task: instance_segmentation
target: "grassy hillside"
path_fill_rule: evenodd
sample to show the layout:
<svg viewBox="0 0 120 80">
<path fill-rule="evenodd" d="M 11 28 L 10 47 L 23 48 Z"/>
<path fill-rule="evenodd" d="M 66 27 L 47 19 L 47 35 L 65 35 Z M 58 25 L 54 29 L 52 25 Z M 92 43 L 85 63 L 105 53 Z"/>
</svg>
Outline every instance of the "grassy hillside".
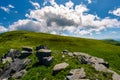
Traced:
<svg viewBox="0 0 120 80">
<path fill-rule="evenodd" d="M 0 35 L 0 57 L 10 49 L 10 48 L 21 49 L 22 46 L 30 46 L 34 48 L 35 50 L 35 47 L 41 44 L 48 46 L 53 52 L 54 53 L 58 52 L 59 53 L 64 50 L 66 49 L 72 52 L 76 52 L 78 51 L 87 53 L 91 55 L 103 58 L 104 60 L 109 62 L 112 69 L 119 73 L 120 69 L 120 63 L 119 65 L 120 59 L 120 46 L 115 46 L 117 45 L 107 43 L 104 41 L 89 39 L 80 38 L 70 37 L 63 36 L 53 35 L 42 33 L 38 33 L 26 31 L 12 31 L 14 32 L 9 32 L 1 34 Z M 28 80 L 26 79 L 33 80 L 41 80 L 46 76 L 51 77 L 47 80 L 54 79 L 55 77 L 55 80 L 59 79 L 63 79 L 64 77 L 69 71 L 61 72 L 57 75 L 54 77 L 53 77 L 49 74 L 52 73 L 52 70 L 51 70 L 55 64 L 61 62 L 61 57 L 60 59 L 61 54 L 52 54 L 55 56 L 55 60 L 54 61 L 50 67 L 46 67 L 42 66 L 41 67 L 40 69 L 39 66 L 34 66 L 37 60 L 34 54 L 31 56 L 30 57 L 32 60 L 33 61 L 31 65 L 28 67 L 32 68 L 28 70 L 28 72 L 24 78 L 23 76 L 23 80 Z M 81 66 L 75 65 L 80 63 L 75 59 L 73 59 L 67 56 L 68 60 L 62 60 L 67 62 L 70 64 L 72 64 L 72 66 L 68 67 L 68 70 L 72 68 L 79 67 L 85 67 L 88 73 L 88 76 L 89 78 L 94 76 L 98 72 L 93 69 L 92 68 L 85 65 L 79 65 Z M 111 74 L 106 75 L 102 72 L 100 72 L 99 75 L 97 75 L 96 76 L 99 76 L 100 79 L 104 80 L 108 80 L 107 77 L 102 77 L 102 75 L 106 76 L 108 76 Z M 95 72 L 94 74 L 92 73 L 90 72 Z M 61 75 L 64 74 L 64 76 Z M 49 73 L 46 73 L 47 72 Z"/>
</svg>

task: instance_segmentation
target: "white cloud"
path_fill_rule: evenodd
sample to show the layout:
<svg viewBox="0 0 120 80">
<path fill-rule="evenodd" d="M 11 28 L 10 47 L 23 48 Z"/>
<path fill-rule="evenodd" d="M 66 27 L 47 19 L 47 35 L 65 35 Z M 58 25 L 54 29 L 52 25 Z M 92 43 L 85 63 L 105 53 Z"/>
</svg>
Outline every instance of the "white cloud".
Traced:
<svg viewBox="0 0 120 80">
<path fill-rule="evenodd" d="M 39 3 L 35 2 L 29 1 L 35 8 L 35 9 L 39 9 L 40 7 Z"/>
<path fill-rule="evenodd" d="M 90 4 L 92 3 L 92 0 L 87 0 L 89 5 Z"/>
<path fill-rule="evenodd" d="M 50 0 L 51 6 L 45 6 L 39 9 L 35 10 L 31 10 L 30 13 L 25 15 L 28 19 L 20 20 L 19 20 L 11 25 L 9 26 L 10 30 L 30 30 L 40 32 L 45 32 L 55 34 L 62 34 L 66 35 L 70 34 L 79 36 L 82 35 L 88 34 L 92 35 L 93 32 L 99 33 L 101 30 L 105 30 L 106 28 L 119 27 L 120 25 L 120 21 L 119 21 L 116 19 L 110 19 L 109 17 L 107 18 L 101 19 L 99 16 L 91 14 L 89 14 L 86 12 L 90 10 L 84 5 L 83 4 L 75 5 L 75 8 L 73 8 L 74 5 L 75 4 L 70 1 L 68 2 L 64 5 L 62 4 L 58 5 L 54 0 Z"/>
<path fill-rule="evenodd" d="M 4 11 L 8 13 L 9 13 L 10 9 L 6 7 L 1 6 L 0 8 Z"/>
<path fill-rule="evenodd" d="M 110 11 L 108 12 L 116 16 L 120 16 L 120 8 L 118 8 L 112 11 Z"/>
<path fill-rule="evenodd" d="M 10 8 L 14 8 L 14 6 L 10 4 L 7 6 Z"/>
<path fill-rule="evenodd" d="M 0 8 L 1 9 L 6 12 L 9 13 L 10 11 L 10 9 L 14 8 L 14 6 L 10 4 L 6 7 L 2 6 Z"/>
<path fill-rule="evenodd" d="M 0 33 L 2 33 L 8 31 L 8 29 L 3 26 L 0 26 Z"/>
</svg>

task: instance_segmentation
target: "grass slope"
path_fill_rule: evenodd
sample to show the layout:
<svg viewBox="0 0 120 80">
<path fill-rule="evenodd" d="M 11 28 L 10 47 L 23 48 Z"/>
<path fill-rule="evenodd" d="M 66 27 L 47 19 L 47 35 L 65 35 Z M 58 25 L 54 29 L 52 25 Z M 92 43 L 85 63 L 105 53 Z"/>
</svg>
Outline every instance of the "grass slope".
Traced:
<svg viewBox="0 0 120 80">
<path fill-rule="evenodd" d="M 1 34 L 0 35 L 0 57 L 10 49 L 10 48 L 21 49 L 22 46 L 30 46 L 34 48 L 35 50 L 35 47 L 41 44 L 48 46 L 53 52 L 54 53 L 59 53 L 64 50 L 66 49 L 72 52 L 76 52 L 78 51 L 87 53 L 91 55 L 103 58 L 104 60 L 109 62 L 112 69 L 119 73 L 120 75 L 120 63 L 119 65 L 120 59 L 120 46 L 118 46 L 111 44 L 107 43 L 104 41 L 96 40 L 92 39 L 88 39 L 71 37 L 62 36 L 46 34 L 44 33 L 38 33 L 26 31 L 11 31 L 13 32 L 9 32 Z M 68 71 L 73 68 L 84 67 L 87 73 L 88 73 L 87 76 L 89 78 L 95 79 L 96 77 L 101 80 L 106 80 L 110 79 L 110 75 L 112 74 L 105 74 L 104 72 L 100 72 L 96 71 L 91 67 L 86 65 L 81 65 L 78 61 L 77 59 L 74 59 L 70 57 L 66 56 L 66 59 L 63 60 L 61 57 L 63 55 L 59 54 L 54 54 L 52 55 L 56 58 L 50 67 L 40 66 L 40 67 L 35 65 L 35 64 L 37 60 L 34 54 L 33 55 L 29 57 L 32 59 L 32 63 L 31 64 L 28 68 L 28 73 L 21 79 L 24 80 L 41 80 L 47 76 L 47 80 L 60 80 L 64 79 L 65 75 L 66 75 L 70 72 Z M 52 69 L 55 64 L 62 62 L 64 62 L 65 61 L 72 65 L 68 67 L 65 71 L 61 71 L 58 75 L 54 76 L 51 76 L 52 72 Z M 100 74 L 97 74 L 98 73 Z"/>
</svg>

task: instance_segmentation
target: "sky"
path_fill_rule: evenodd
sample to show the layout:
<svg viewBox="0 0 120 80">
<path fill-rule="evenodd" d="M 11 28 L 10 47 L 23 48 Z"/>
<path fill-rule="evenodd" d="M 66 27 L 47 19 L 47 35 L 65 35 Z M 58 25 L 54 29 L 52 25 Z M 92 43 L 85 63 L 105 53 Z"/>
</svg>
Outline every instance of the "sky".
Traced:
<svg viewBox="0 0 120 80">
<path fill-rule="evenodd" d="M 38 32 L 43 32 L 53 34 L 57 34 L 67 36 L 81 37 L 99 39 L 120 39 L 120 0 L 0 0 L 0 33 L 17 30 L 26 30 Z"/>
</svg>

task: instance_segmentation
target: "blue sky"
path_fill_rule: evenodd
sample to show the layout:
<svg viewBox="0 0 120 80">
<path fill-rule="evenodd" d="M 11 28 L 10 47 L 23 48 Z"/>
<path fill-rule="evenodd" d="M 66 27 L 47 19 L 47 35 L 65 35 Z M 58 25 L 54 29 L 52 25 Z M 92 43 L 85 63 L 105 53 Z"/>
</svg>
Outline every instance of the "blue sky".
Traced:
<svg viewBox="0 0 120 80">
<path fill-rule="evenodd" d="M 111 38 L 114 39 L 120 39 L 120 0 L 0 0 L 0 33 L 16 30 L 27 30 L 39 32 L 43 32 L 47 33 L 65 35 L 70 36 L 83 37 L 99 39 Z"/>
</svg>

